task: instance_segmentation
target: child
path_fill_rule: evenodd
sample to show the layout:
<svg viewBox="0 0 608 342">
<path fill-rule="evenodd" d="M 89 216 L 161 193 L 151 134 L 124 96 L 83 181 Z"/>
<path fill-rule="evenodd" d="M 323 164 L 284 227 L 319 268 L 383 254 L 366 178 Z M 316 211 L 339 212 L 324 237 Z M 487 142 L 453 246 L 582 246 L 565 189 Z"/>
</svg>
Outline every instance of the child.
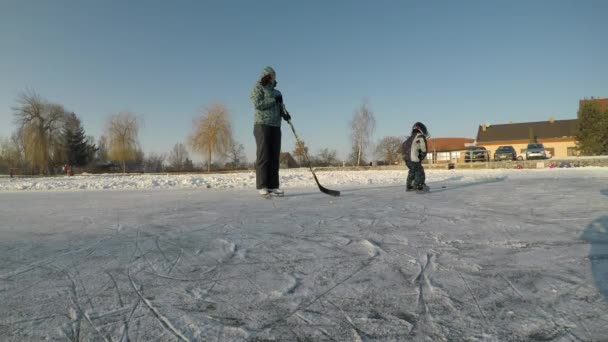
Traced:
<svg viewBox="0 0 608 342">
<path fill-rule="evenodd" d="M 402 156 L 409 170 L 406 185 L 406 191 L 417 191 L 417 193 L 424 193 L 429 191 L 429 187 L 425 183 L 425 173 L 421 162 L 426 158 L 427 150 L 427 146 L 426 139 L 430 136 L 425 125 L 417 121 L 412 128 L 412 132 L 410 136 L 403 144 Z"/>
</svg>

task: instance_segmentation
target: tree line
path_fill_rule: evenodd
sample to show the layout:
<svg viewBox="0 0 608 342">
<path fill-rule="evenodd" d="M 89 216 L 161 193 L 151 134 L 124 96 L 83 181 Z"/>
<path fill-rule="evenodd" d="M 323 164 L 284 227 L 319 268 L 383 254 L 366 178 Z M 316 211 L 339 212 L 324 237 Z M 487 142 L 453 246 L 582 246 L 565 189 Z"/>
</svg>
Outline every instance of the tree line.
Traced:
<svg viewBox="0 0 608 342">
<path fill-rule="evenodd" d="M 46 100 L 34 91 L 28 90 L 18 96 L 13 111 L 15 129 L 9 138 L 0 138 L 0 173 L 7 173 L 12 169 L 17 173 L 46 175 L 61 173 L 65 164 L 82 172 L 182 172 L 244 169 L 254 167 L 246 159 L 244 146 L 235 139 L 229 112 L 223 104 L 214 104 L 202 110 L 185 142 L 177 142 L 167 154 L 150 153 L 145 156 L 138 138 L 143 124 L 142 117 L 130 112 L 122 112 L 111 115 L 107 118 L 103 132 L 97 141 L 86 133 L 81 120 L 77 114 L 66 109 L 63 105 Z M 336 149 L 323 148 L 313 155 L 309 155 L 308 146 L 296 144 L 291 154 L 300 165 L 304 166 L 306 154 L 314 167 L 341 166 L 344 162 L 354 166 L 367 165 L 367 151 L 371 151 L 373 156 L 388 164 L 395 164 L 400 158 L 400 148 L 403 138 L 390 136 L 381 139 L 372 147 L 372 138 L 375 128 L 375 115 L 366 101 L 355 110 L 350 124 L 352 149 L 346 160 L 339 159 Z M 200 154 L 205 161 L 205 165 L 195 166 L 188 151 Z"/>
<path fill-rule="evenodd" d="M 365 99 L 354 112 L 349 123 L 351 148 L 350 152 L 345 160 L 340 160 L 337 156 L 337 151 L 325 148 L 321 149 L 318 153 L 311 158 L 311 163 L 315 166 L 341 166 L 344 164 L 351 166 L 364 166 L 373 161 L 388 165 L 394 165 L 401 161 L 401 146 L 406 137 L 399 136 L 386 136 L 373 143 L 373 136 L 376 125 L 376 120 L 374 112 Z M 292 154 L 302 166 L 304 162 L 304 155 L 308 152 L 308 148 L 304 145 L 297 144 Z"/>
<path fill-rule="evenodd" d="M 216 104 L 202 110 L 201 115 L 194 124 L 185 144 L 177 142 L 167 154 L 151 153 L 145 156 L 138 138 L 143 122 L 141 117 L 131 112 L 121 112 L 108 117 L 102 134 L 96 142 L 92 136 L 86 134 L 81 120 L 76 113 L 66 110 L 63 105 L 47 101 L 33 91 L 26 91 L 18 96 L 16 106 L 12 108 L 16 128 L 9 138 L 0 139 L 0 173 L 8 173 L 14 170 L 18 173 L 48 175 L 64 172 L 63 165 L 89 172 L 110 172 L 115 171 L 130 172 L 186 172 L 199 170 L 190 157 L 188 149 L 206 156 L 206 170 L 217 169 L 234 169 L 248 167 L 243 145 L 234 139 L 229 113 L 224 105 Z M 224 162 L 222 166 L 213 162 L 212 157 Z"/>
</svg>

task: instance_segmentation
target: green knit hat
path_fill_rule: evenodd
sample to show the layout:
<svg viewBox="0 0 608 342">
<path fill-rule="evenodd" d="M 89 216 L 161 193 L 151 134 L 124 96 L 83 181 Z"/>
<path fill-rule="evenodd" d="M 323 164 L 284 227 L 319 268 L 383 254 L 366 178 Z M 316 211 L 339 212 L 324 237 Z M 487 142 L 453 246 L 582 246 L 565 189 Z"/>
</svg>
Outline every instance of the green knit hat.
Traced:
<svg viewBox="0 0 608 342">
<path fill-rule="evenodd" d="M 262 78 L 268 75 L 272 75 L 275 79 L 276 77 L 276 73 L 274 69 L 272 67 L 268 66 L 264 68 L 262 72 L 261 77 Z"/>
</svg>

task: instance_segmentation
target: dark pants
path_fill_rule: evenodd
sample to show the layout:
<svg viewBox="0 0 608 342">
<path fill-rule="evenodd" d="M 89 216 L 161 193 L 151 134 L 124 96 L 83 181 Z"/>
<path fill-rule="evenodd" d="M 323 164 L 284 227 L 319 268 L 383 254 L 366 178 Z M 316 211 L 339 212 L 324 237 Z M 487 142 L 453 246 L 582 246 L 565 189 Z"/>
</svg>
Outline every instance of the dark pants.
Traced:
<svg viewBox="0 0 608 342">
<path fill-rule="evenodd" d="M 425 184 L 425 174 L 423 166 L 420 162 L 416 162 L 406 161 L 406 164 L 409 170 L 406 185 L 409 188 L 418 188 Z"/>
<path fill-rule="evenodd" d="M 280 127 L 256 124 L 254 127 L 254 134 L 256 141 L 257 148 L 256 155 L 256 188 L 260 189 L 264 188 L 273 189 L 279 188 L 279 173 L 281 142 L 281 131 Z"/>
</svg>

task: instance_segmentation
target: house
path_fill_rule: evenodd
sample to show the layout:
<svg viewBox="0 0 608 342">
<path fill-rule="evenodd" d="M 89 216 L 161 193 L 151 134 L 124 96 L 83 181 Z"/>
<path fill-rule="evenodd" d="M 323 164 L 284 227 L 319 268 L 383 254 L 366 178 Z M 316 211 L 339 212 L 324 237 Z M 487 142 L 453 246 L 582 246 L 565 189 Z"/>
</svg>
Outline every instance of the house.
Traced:
<svg viewBox="0 0 608 342">
<path fill-rule="evenodd" d="M 463 161 L 466 148 L 474 143 L 474 139 L 466 138 L 431 138 L 427 140 L 428 160 L 433 163 L 443 163 Z"/>
<path fill-rule="evenodd" d="M 576 135 L 578 123 L 578 119 L 562 120 L 555 120 L 552 118 L 547 121 L 515 123 L 492 125 L 484 124 L 479 126 L 476 141 L 477 146 L 483 146 L 488 150 L 491 159 L 494 155 L 496 149 L 500 146 L 506 145 L 513 146 L 518 154 L 522 154 L 527 149 L 527 144 L 533 141 L 544 144 L 546 150 L 554 157 L 562 157 L 573 156 L 577 154 L 576 145 Z"/>
<path fill-rule="evenodd" d="M 299 165 L 295 160 L 292 155 L 288 152 L 284 152 L 280 154 L 280 168 L 297 168 L 300 166 Z"/>
<path fill-rule="evenodd" d="M 584 102 L 593 101 L 591 102 L 596 102 L 599 106 L 601 112 L 605 112 L 608 108 L 608 98 L 592 98 L 590 99 L 583 99 L 579 101 L 579 108 Z"/>
</svg>

